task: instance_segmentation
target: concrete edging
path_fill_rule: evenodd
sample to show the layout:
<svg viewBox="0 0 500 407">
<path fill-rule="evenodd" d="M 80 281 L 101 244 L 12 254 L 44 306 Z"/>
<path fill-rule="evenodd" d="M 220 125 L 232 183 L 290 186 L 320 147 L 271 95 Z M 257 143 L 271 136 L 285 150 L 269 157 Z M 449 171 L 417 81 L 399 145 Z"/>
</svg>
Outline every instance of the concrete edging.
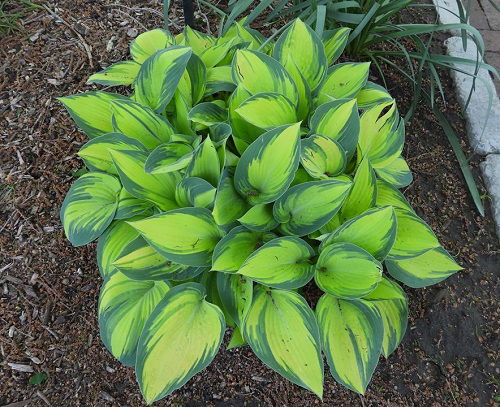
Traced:
<svg viewBox="0 0 500 407">
<path fill-rule="evenodd" d="M 467 106 L 470 91 L 473 85 L 473 79 L 470 75 L 452 70 L 451 74 L 455 84 L 458 101 L 462 107 L 467 124 L 468 137 L 475 153 L 485 157 L 481 165 L 482 174 L 491 199 L 492 211 L 498 234 L 500 239 L 500 102 L 492 78 L 486 69 L 482 68 L 478 72 L 473 91 Z M 471 39 L 467 40 L 467 49 L 463 50 L 462 37 L 455 36 L 445 40 L 445 45 L 448 55 L 461 58 L 475 59 L 477 54 L 477 47 Z M 433 0 L 441 24 L 452 24 L 460 22 L 459 18 L 452 13 L 458 14 L 458 8 L 455 0 Z M 475 65 L 459 64 L 454 64 L 456 68 L 473 74 L 475 70 Z M 487 112 L 490 99 L 491 97 L 491 110 Z M 457 35 L 456 31 L 451 34 Z"/>
</svg>

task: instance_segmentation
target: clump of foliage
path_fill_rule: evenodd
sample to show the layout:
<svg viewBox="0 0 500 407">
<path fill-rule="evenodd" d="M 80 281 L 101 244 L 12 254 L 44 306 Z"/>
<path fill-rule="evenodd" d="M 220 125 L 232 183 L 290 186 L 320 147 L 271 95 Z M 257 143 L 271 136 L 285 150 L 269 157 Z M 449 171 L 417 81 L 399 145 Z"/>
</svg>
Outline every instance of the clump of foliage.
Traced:
<svg viewBox="0 0 500 407">
<path fill-rule="evenodd" d="M 131 45 L 132 60 L 118 63 L 91 77 L 90 82 L 112 85 L 132 84 L 133 93 L 129 96 L 97 91 L 60 98 L 73 118 L 90 139 L 78 153 L 90 171 L 78 179 L 69 190 L 60 213 L 67 237 L 76 247 L 98 239 L 97 258 L 103 281 L 99 302 L 99 324 L 104 345 L 125 365 L 134 366 L 142 393 L 148 404 L 168 395 L 209 364 L 216 355 L 227 326 L 233 328 L 229 348 L 248 344 L 261 360 L 285 378 L 323 397 L 323 352 L 333 376 L 340 383 L 359 394 L 365 391 L 381 353 L 387 358 L 400 343 L 407 327 L 408 301 L 398 281 L 415 288 L 437 283 L 460 269 L 423 220 L 417 216 L 398 188 L 408 185 L 413 178 L 403 157 L 404 125 L 393 100 L 385 89 L 368 81 L 369 63 L 334 63 L 346 44 L 348 29 L 334 30 L 323 40 L 298 18 L 274 43 L 237 23 L 219 39 L 188 29 L 176 37 L 160 29 L 141 34 Z M 315 284 L 323 293 L 313 312 L 301 293 L 305 286 Z"/>
</svg>

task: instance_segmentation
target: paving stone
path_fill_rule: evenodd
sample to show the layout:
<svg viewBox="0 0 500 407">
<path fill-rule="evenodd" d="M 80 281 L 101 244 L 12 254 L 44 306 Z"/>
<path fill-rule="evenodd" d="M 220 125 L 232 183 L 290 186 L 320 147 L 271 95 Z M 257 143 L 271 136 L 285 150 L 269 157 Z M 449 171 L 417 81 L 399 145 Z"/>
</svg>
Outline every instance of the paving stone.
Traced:
<svg viewBox="0 0 500 407">
<path fill-rule="evenodd" d="M 433 0 L 433 2 L 436 7 L 437 12 L 440 24 L 455 24 L 460 23 L 459 14 L 459 10 L 457 5 L 456 0 Z M 456 32 L 453 33 L 456 34 Z"/>
<path fill-rule="evenodd" d="M 481 163 L 481 168 L 483 173 L 483 177 L 491 199 L 492 209 L 493 215 L 497 229 L 497 233 L 500 238 L 500 155 L 491 154 L 486 157 L 485 161 Z"/>
<path fill-rule="evenodd" d="M 482 8 L 478 0 L 473 0 L 470 4 L 469 15 L 469 19 L 471 24 L 476 28 L 480 30 L 489 30 L 490 28 L 487 17 Z"/>
<path fill-rule="evenodd" d="M 484 41 L 486 51 L 495 52 L 500 52 L 500 31 L 484 30 L 486 31 L 480 31 Z"/>
<path fill-rule="evenodd" d="M 467 123 L 467 130 L 471 145 L 476 153 L 483 155 L 495 153 L 500 155 L 500 101 L 497 95 L 491 78 L 488 72 L 484 69 L 480 69 L 478 76 L 482 80 L 476 80 L 475 85 L 475 90 L 472 95 L 467 110 L 465 107 L 473 81 L 473 77 L 463 73 L 451 70 L 451 74 L 454 80 L 457 90 L 457 97 L 459 102 L 462 106 Z M 472 59 L 476 59 L 476 52 L 477 48 L 472 40 L 468 40 L 467 51 L 464 52 L 462 46 L 462 39 L 459 37 L 451 37 L 445 41 L 448 54 L 454 57 Z M 455 64 L 457 68 L 466 72 L 473 74 L 475 65 Z M 492 90 L 493 94 L 491 110 L 487 109 L 489 101 L 488 87 Z M 488 114 L 486 128 L 484 125 Z"/>
<path fill-rule="evenodd" d="M 488 20 L 489 25 L 492 30 L 500 30 L 500 12 L 497 11 L 490 2 L 489 0 L 480 0 L 481 4 L 482 7 Z M 498 6 L 498 0 L 493 0 L 497 4 Z M 500 41 L 500 38 L 497 40 Z"/>
</svg>

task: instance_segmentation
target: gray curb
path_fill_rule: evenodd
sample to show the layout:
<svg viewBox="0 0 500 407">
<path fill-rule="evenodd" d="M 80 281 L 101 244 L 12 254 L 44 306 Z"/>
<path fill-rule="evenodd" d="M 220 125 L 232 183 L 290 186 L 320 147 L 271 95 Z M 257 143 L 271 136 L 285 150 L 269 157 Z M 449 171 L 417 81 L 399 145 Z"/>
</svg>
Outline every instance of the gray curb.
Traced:
<svg viewBox="0 0 500 407">
<path fill-rule="evenodd" d="M 491 199 L 492 211 L 498 234 L 500 239 L 500 102 L 493 82 L 488 72 L 484 68 L 479 70 L 475 84 L 474 90 L 467 105 L 469 95 L 473 82 L 472 76 L 451 70 L 451 74 L 455 84 L 457 93 L 457 98 L 462 107 L 467 124 L 467 132 L 472 147 L 476 153 L 482 156 L 486 156 L 481 165 L 484 181 Z M 456 36 L 445 40 L 446 51 L 450 56 L 471 59 L 476 59 L 477 47 L 471 39 L 467 40 L 467 48 L 464 52 L 461 37 Z M 452 13 L 458 14 L 458 8 L 455 0 L 433 0 L 435 5 L 439 20 L 443 24 L 454 24 L 460 22 L 459 18 Z M 470 73 L 475 73 L 475 65 L 455 64 L 455 67 Z M 491 99 L 491 110 L 487 109 Z M 457 35 L 454 31 L 452 34 Z"/>
</svg>

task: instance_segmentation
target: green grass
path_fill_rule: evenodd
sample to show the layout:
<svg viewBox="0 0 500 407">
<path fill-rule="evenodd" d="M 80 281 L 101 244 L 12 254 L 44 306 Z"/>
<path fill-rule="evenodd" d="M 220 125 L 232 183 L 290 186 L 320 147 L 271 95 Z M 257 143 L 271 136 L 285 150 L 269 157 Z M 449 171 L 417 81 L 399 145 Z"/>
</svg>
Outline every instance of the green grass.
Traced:
<svg viewBox="0 0 500 407">
<path fill-rule="evenodd" d="M 26 13 L 30 11 L 42 7 L 28 0 L 0 0 L 0 38 L 16 30 L 22 30 L 18 23 L 18 20 L 23 17 Z"/>
</svg>

